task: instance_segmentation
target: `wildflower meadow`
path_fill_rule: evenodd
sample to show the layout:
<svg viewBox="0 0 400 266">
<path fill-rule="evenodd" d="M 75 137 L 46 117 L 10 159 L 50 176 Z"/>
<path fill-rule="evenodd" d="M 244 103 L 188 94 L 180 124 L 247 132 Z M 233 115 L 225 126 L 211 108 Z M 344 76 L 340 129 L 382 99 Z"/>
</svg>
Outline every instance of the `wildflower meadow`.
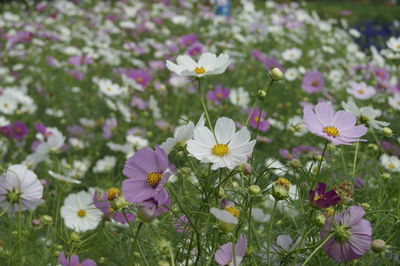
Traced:
<svg viewBox="0 0 400 266">
<path fill-rule="evenodd" d="M 0 1 L 0 265 L 127 266 L 230 265 L 400 265 L 400 136 L 400 37 L 393 35 L 383 40 L 380 47 L 360 48 L 354 40 L 364 34 L 353 27 L 343 18 L 322 18 L 302 2 L 243 0 L 125 0 L 117 1 L 83 0 L 27 1 Z M 394 20 L 392 27 L 399 32 L 400 22 Z"/>
</svg>

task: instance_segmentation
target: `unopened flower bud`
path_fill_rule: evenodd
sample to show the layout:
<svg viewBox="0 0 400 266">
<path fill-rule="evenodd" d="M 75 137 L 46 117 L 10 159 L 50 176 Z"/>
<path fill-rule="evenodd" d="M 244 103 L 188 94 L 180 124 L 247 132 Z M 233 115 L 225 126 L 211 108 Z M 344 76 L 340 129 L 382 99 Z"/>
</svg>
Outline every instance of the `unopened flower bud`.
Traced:
<svg viewBox="0 0 400 266">
<path fill-rule="evenodd" d="M 160 252 L 161 253 L 165 255 L 169 254 L 170 252 L 170 244 L 169 242 L 165 240 L 161 240 L 158 244 L 157 248 Z"/>
<path fill-rule="evenodd" d="M 44 215 L 40 217 L 40 220 L 45 224 L 52 224 L 53 222 L 53 218 L 51 216 L 47 215 Z"/>
<path fill-rule="evenodd" d="M 170 266 L 169 262 L 165 261 L 159 261 L 158 264 L 158 266 Z"/>
<path fill-rule="evenodd" d="M 318 214 L 320 215 L 317 215 L 315 219 L 318 225 L 323 226 L 325 224 L 326 218 L 323 214 Z"/>
<path fill-rule="evenodd" d="M 374 252 L 379 253 L 385 252 L 387 249 L 387 247 L 385 241 L 384 241 L 380 239 L 375 239 L 377 240 L 373 240 L 371 244 L 371 247 Z"/>
<path fill-rule="evenodd" d="M 121 195 L 117 197 L 114 201 L 114 205 L 116 209 L 120 209 L 128 206 L 129 205 L 125 198 Z"/>
<path fill-rule="evenodd" d="M 263 99 L 267 96 L 267 92 L 264 90 L 259 90 L 257 93 L 258 98 L 261 100 Z"/>
<path fill-rule="evenodd" d="M 368 148 L 374 151 L 377 151 L 378 149 L 378 145 L 371 143 L 369 145 L 368 143 Z"/>
<path fill-rule="evenodd" d="M 75 241 L 79 241 L 81 238 L 79 234 L 75 232 L 72 232 L 70 236 L 71 238 L 71 240 Z"/>
<path fill-rule="evenodd" d="M 295 169 L 299 168 L 300 166 L 301 168 L 301 163 L 298 159 L 294 159 L 290 161 L 291 168 L 292 167 Z"/>
<path fill-rule="evenodd" d="M 289 189 L 291 185 L 291 183 L 286 179 L 281 177 L 273 183 L 272 188 L 272 195 L 277 201 L 282 200 L 288 197 Z"/>
<path fill-rule="evenodd" d="M 246 163 L 242 165 L 242 173 L 246 175 L 251 175 L 253 171 L 253 170 L 252 166 L 248 163 Z"/>
<path fill-rule="evenodd" d="M 381 175 L 384 180 L 389 180 L 391 177 L 392 176 L 388 173 L 382 173 L 382 175 Z"/>
<path fill-rule="evenodd" d="M 382 130 L 383 135 L 387 137 L 392 137 L 393 133 L 393 132 L 390 128 L 386 127 L 385 126 Z"/>
<path fill-rule="evenodd" d="M 258 195 L 261 191 L 260 187 L 257 185 L 251 185 L 249 188 L 249 193 L 254 196 Z"/>
<path fill-rule="evenodd" d="M 275 67 L 274 67 L 271 72 L 271 74 L 272 80 L 277 81 L 281 80 L 283 78 L 283 74 L 281 70 L 279 68 Z"/>
<path fill-rule="evenodd" d="M 41 224 L 41 223 L 40 219 L 33 219 L 31 223 L 33 225 L 31 226 L 37 227 L 35 226 L 40 226 Z"/>
<path fill-rule="evenodd" d="M 360 204 L 361 206 L 362 207 L 367 211 L 371 209 L 371 207 L 369 203 L 365 202 Z"/>
<path fill-rule="evenodd" d="M 224 189 L 221 187 L 220 186 L 218 193 L 219 196 L 223 198 L 224 197 L 226 196 Z"/>
<path fill-rule="evenodd" d="M 238 188 L 239 187 L 239 183 L 235 181 L 232 181 L 232 187 L 234 188 Z"/>
</svg>

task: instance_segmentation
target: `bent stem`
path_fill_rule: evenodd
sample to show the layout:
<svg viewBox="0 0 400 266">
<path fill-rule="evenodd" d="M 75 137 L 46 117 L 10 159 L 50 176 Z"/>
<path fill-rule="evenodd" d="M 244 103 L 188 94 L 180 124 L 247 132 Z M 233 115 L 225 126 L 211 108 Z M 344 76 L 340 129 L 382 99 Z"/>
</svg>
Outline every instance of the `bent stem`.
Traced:
<svg viewBox="0 0 400 266">
<path fill-rule="evenodd" d="M 329 235 L 325 240 L 321 242 L 321 244 L 317 246 L 317 247 L 310 255 L 306 260 L 301 266 L 302 266 L 306 265 L 309 261 L 316 253 L 329 239 L 330 241 L 330 238 L 335 234 L 333 233 Z"/>
<path fill-rule="evenodd" d="M 272 211 L 271 215 L 270 224 L 268 232 L 267 247 L 267 253 L 268 265 L 270 265 L 271 261 L 270 252 L 271 240 L 272 228 L 273 220 L 277 203 L 279 201 L 275 200 Z"/>
</svg>

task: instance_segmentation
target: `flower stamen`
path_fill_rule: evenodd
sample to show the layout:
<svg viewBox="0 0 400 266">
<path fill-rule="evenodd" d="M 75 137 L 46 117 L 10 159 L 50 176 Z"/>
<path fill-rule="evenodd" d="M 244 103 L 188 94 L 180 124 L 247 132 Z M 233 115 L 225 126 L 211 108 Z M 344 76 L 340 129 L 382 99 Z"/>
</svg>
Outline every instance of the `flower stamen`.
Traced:
<svg viewBox="0 0 400 266">
<path fill-rule="evenodd" d="M 201 75 L 199 74 L 204 74 L 206 71 L 204 67 L 196 67 L 194 70 L 195 73 Z"/>
<path fill-rule="evenodd" d="M 147 175 L 147 180 L 148 184 L 154 187 L 158 185 L 158 184 L 162 178 L 162 174 L 156 172 L 152 172 Z"/>
<path fill-rule="evenodd" d="M 339 135 L 339 131 L 336 127 L 332 126 L 328 126 L 324 128 L 323 131 L 325 133 L 329 136 L 335 137 Z"/>
<path fill-rule="evenodd" d="M 224 144 L 216 144 L 212 149 L 211 151 L 213 155 L 217 156 L 222 157 L 229 153 L 229 149 L 228 145 Z"/>
</svg>

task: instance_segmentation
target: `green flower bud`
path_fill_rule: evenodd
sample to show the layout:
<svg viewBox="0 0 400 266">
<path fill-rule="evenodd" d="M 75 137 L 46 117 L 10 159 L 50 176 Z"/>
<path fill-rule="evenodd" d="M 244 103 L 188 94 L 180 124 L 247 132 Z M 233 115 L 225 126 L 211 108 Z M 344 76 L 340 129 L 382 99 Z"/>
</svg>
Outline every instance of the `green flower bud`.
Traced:
<svg viewBox="0 0 400 266">
<path fill-rule="evenodd" d="M 249 193 L 254 196 L 260 195 L 259 194 L 261 191 L 260 187 L 257 185 L 253 185 L 249 186 Z"/>
<path fill-rule="evenodd" d="M 377 240 L 373 240 L 371 244 L 371 247 L 374 252 L 379 253 L 385 252 L 387 249 L 387 247 L 385 241 L 384 241 L 380 239 L 375 239 Z"/>
<path fill-rule="evenodd" d="M 243 174 L 247 175 L 251 175 L 253 171 L 253 170 L 252 166 L 248 163 L 246 163 L 242 165 L 241 169 Z"/>
<path fill-rule="evenodd" d="M 326 217 L 322 214 L 318 214 L 320 215 L 317 215 L 315 219 L 318 225 L 323 226 L 324 226 L 326 219 Z"/>
<path fill-rule="evenodd" d="M 288 197 L 289 189 L 291 185 L 291 183 L 286 179 L 282 177 L 281 177 L 273 183 L 272 188 L 272 195 L 277 201 L 282 200 Z"/>
<path fill-rule="evenodd" d="M 292 168 L 296 169 L 300 167 L 301 167 L 301 163 L 298 159 L 294 159 L 290 161 L 290 164 Z"/>
<path fill-rule="evenodd" d="M 369 203 L 365 202 L 360 204 L 361 206 L 362 207 L 367 211 L 371 209 L 371 207 Z"/>
<path fill-rule="evenodd" d="M 393 132 L 390 128 L 386 127 L 385 126 L 382 130 L 382 134 L 387 137 L 392 137 L 393 133 Z"/>
<path fill-rule="evenodd" d="M 271 74 L 272 80 L 277 81 L 282 80 L 283 76 L 283 74 L 281 70 L 279 68 L 275 67 L 274 67 L 271 72 Z"/>
<path fill-rule="evenodd" d="M 390 179 L 391 177 L 392 176 L 388 173 L 382 173 L 381 177 L 385 180 L 385 181 Z"/>
<path fill-rule="evenodd" d="M 265 90 L 259 90 L 257 93 L 258 98 L 261 100 L 263 100 L 265 97 L 266 99 L 267 93 Z"/>
</svg>

